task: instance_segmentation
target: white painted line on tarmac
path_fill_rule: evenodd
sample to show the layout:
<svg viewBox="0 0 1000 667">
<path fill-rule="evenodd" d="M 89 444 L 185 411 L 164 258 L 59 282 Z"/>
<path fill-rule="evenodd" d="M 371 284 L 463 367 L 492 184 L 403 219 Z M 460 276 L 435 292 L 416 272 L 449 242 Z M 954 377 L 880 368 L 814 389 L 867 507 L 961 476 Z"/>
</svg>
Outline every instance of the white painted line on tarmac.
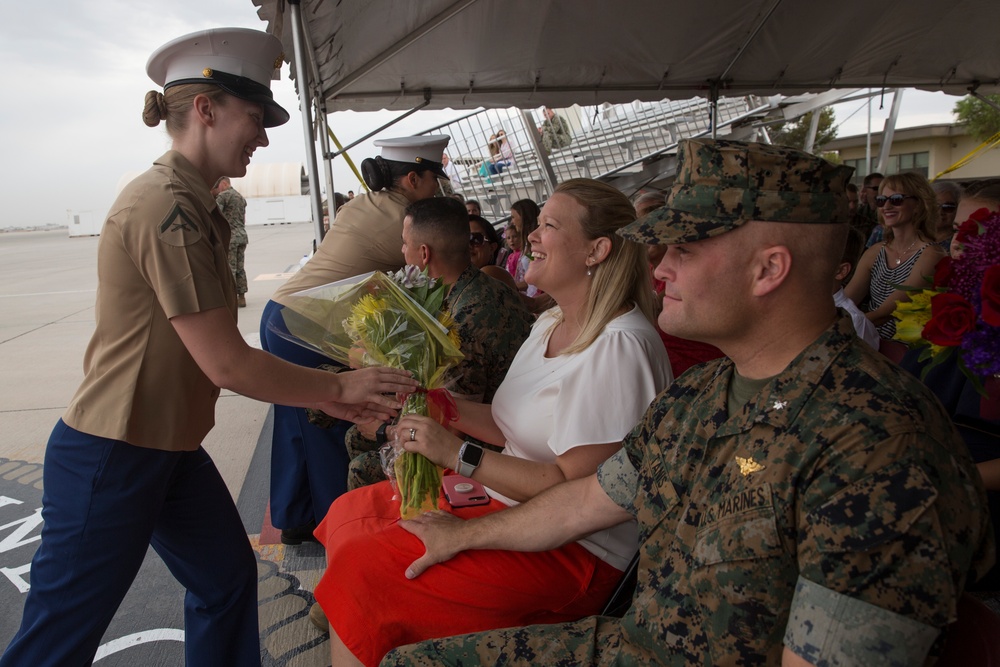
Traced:
<svg viewBox="0 0 1000 667">
<path fill-rule="evenodd" d="M 106 643 L 100 646 L 95 656 L 94 662 L 108 656 L 138 645 L 160 641 L 178 641 L 183 643 L 185 638 L 185 631 L 169 628 L 161 628 L 135 633 Z"/>
</svg>

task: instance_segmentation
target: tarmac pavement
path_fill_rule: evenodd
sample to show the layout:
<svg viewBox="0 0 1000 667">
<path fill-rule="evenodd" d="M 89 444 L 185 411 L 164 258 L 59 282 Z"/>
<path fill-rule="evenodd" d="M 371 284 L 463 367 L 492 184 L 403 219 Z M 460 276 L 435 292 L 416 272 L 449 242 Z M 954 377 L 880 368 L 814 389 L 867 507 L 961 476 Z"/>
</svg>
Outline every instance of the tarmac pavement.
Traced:
<svg viewBox="0 0 1000 667">
<path fill-rule="evenodd" d="M 30 577 L 30 564 L 41 528 L 42 460 L 49 433 L 67 406 L 83 376 L 82 361 L 94 324 L 97 237 L 69 238 L 64 230 L 0 233 L 0 576 L 0 647 L 5 647 L 17 628 Z M 270 406 L 224 390 L 216 407 L 216 426 L 203 442 L 235 498 L 258 558 L 262 664 L 266 667 L 322 667 L 330 664 L 326 634 L 316 630 L 306 618 L 313 590 L 325 564 L 322 548 L 312 543 L 292 548 L 278 544 L 278 534 L 266 519 L 270 449 Z M 183 665 L 183 591 L 151 549 L 138 577 L 103 639 L 96 666 L 144 665 Z M 298 266 L 300 259 L 311 249 L 313 225 L 299 224 L 249 227 L 246 267 L 249 283 L 247 307 L 239 310 L 239 329 L 250 344 L 259 347 L 259 318 L 271 294 Z"/>
</svg>

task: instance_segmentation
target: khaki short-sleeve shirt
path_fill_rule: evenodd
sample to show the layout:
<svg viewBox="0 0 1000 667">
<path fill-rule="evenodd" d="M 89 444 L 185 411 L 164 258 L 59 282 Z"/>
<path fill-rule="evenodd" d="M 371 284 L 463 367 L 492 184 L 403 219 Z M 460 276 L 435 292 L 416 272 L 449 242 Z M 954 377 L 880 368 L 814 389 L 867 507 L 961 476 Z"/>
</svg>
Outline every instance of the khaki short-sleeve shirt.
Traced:
<svg viewBox="0 0 1000 667">
<path fill-rule="evenodd" d="M 96 328 L 84 358 L 85 377 L 63 418 L 68 425 L 88 434 L 120 440 L 138 446 L 171 451 L 195 451 L 214 424 L 214 406 L 220 392 L 195 363 L 169 321 L 173 317 L 227 306 L 236 319 L 235 288 L 228 263 L 229 227 L 202 177 L 181 154 L 172 150 L 154 162 L 153 167 L 127 185 L 118 196 L 103 227 L 98 248 L 98 288 L 95 310 Z"/>
<path fill-rule="evenodd" d="M 373 271 L 396 271 L 406 264 L 401 249 L 404 212 L 409 202 L 401 193 L 389 191 L 379 191 L 358 196 L 348 202 L 337 212 L 333 225 L 312 258 L 272 296 L 272 300 L 287 306 L 286 297 L 296 292 Z"/>
</svg>

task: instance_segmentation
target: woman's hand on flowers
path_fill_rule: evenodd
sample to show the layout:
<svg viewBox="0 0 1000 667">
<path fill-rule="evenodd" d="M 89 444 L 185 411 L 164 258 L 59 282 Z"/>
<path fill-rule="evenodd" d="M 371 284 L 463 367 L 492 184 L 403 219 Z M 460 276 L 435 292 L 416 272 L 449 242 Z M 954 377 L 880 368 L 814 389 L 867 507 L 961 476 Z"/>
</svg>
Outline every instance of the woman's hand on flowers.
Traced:
<svg viewBox="0 0 1000 667">
<path fill-rule="evenodd" d="M 395 433 L 398 441 L 405 450 L 421 454 L 437 465 L 449 468 L 455 467 L 462 440 L 450 432 L 432 418 L 425 416 L 412 414 L 402 416 L 395 428 Z"/>
<path fill-rule="evenodd" d="M 399 522 L 400 527 L 416 536 L 424 543 L 425 554 L 410 564 L 405 573 L 407 579 L 414 579 L 433 565 L 449 560 L 462 550 L 458 545 L 457 535 L 464 524 L 463 520 L 448 513 L 439 510 L 421 514 L 414 518 Z"/>
</svg>

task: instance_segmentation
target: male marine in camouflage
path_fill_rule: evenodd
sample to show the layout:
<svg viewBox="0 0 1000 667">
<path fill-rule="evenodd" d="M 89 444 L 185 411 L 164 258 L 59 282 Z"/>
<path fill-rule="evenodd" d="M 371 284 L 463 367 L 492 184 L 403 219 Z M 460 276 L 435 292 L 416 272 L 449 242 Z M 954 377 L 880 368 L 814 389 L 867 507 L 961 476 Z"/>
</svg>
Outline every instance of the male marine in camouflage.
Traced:
<svg viewBox="0 0 1000 667">
<path fill-rule="evenodd" d="M 546 152 L 550 153 L 555 149 L 565 148 L 572 143 L 572 133 L 568 121 L 564 118 L 556 114 L 553 110 L 545 106 L 543 111 L 545 118 L 543 125 L 538 128 L 539 133 L 542 145 Z"/>
<path fill-rule="evenodd" d="M 216 202 L 220 211 L 229 223 L 231 232 L 229 250 L 229 261 L 236 285 L 238 307 L 246 307 L 246 300 L 245 295 L 248 290 L 248 284 L 245 268 L 245 251 L 248 244 L 248 236 L 245 225 L 246 199 L 232 186 L 229 177 L 222 177 L 215 186 Z"/>
<path fill-rule="evenodd" d="M 390 652 L 383 665 L 593 665 L 924 664 L 940 652 L 943 628 L 955 619 L 957 601 L 967 580 L 992 563 L 993 551 L 983 489 L 968 453 L 933 394 L 859 340 L 847 315 L 835 310 L 828 285 L 843 247 L 848 222 L 845 186 L 851 170 L 784 147 L 693 139 L 681 145 L 678 176 L 663 208 L 621 231 L 627 238 L 670 246 L 655 274 L 667 284 L 660 326 L 671 334 L 715 344 L 728 356 L 693 369 L 657 399 L 618 452 L 593 477 L 562 484 L 514 509 L 465 523 L 433 513 L 403 524 L 424 541 L 428 552 L 407 570 L 410 578 L 465 548 L 545 549 L 634 516 L 640 528 L 638 585 L 624 618 L 594 617 L 567 624 L 508 629 L 426 642 Z"/>
</svg>

